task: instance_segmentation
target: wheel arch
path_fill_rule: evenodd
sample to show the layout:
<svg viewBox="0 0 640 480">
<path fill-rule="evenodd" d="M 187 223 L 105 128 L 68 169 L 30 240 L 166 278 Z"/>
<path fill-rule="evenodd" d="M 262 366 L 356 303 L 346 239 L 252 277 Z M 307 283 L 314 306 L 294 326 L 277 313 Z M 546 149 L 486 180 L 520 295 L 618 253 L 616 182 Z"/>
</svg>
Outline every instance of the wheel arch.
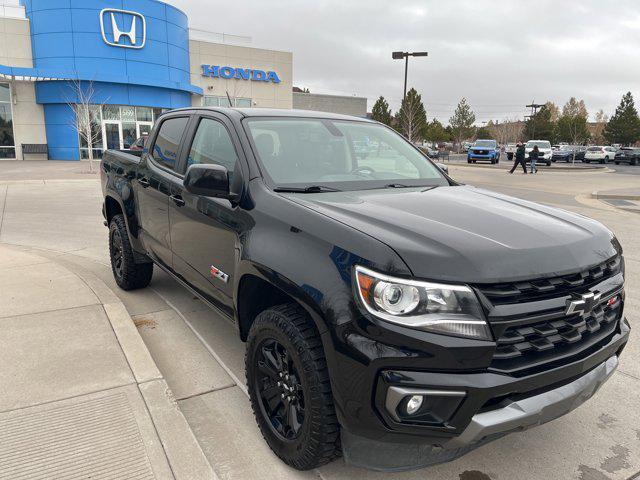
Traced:
<svg viewBox="0 0 640 480">
<path fill-rule="evenodd" d="M 251 264 L 244 264 L 237 276 L 238 279 L 234 295 L 235 308 L 240 338 L 245 342 L 250 329 L 257 315 L 262 311 L 270 307 L 286 303 L 295 303 L 301 306 L 308 314 L 320 334 L 326 331 L 327 327 L 319 306 L 312 297 L 294 282 L 263 266 Z"/>
</svg>

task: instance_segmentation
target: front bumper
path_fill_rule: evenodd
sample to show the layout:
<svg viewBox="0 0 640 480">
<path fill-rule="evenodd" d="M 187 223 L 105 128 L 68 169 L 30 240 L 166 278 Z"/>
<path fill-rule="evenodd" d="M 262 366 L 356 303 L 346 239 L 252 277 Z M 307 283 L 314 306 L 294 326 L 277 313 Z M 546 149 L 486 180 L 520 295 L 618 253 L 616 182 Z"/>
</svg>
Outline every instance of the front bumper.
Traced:
<svg viewBox="0 0 640 480">
<path fill-rule="evenodd" d="M 374 397 L 374 407 L 383 426 L 374 432 L 343 424 L 342 439 L 345 459 L 353 465 L 383 471 L 410 470 L 453 460 L 478 447 L 511 432 L 523 430 L 548 422 L 573 410 L 593 395 L 612 374 L 618 364 L 618 356 L 627 342 L 630 328 L 624 317 L 620 320 L 618 331 L 606 344 L 585 358 L 581 358 L 571 363 L 527 376 L 515 377 L 490 372 L 470 373 L 445 373 L 418 371 L 383 370 L 379 374 Z M 463 398 L 456 397 L 455 411 L 440 425 L 435 425 L 432 419 L 421 424 L 407 424 L 393 414 L 398 403 L 389 405 L 389 392 L 392 387 L 400 388 L 401 395 L 426 390 L 438 393 L 463 394 Z"/>
<path fill-rule="evenodd" d="M 470 159 L 483 160 L 491 160 L 497 158 L 497 153 L 481 154 L 475 153 L 470 151 L 469 153 L 468 151 L 468 158 Z"/>
</svg>

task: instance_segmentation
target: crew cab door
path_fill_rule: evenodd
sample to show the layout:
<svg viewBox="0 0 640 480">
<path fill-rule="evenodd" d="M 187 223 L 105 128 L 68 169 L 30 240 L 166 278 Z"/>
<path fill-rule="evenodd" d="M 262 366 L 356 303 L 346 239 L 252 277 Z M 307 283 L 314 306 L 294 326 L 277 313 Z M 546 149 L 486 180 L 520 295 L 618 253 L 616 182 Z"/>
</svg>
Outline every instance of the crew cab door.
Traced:
<svg viewBox="0 0 640 480">
<path fill-rule="evenodd" d="M 170 239 L 168 203 L 172 184 L 181 181 L 177 176 L 178 161 L 183 138 L 190 117 L 184 116 L 172 116 L 162 119 L 151 142 L 149 151 L 143 154 L 138 172 L 133 186 L 138 208 L 138 218 L 142 233 L 142 240 L 148 253 L 153 256 L 156 260 L 170 268 L 172 263 L 172 256 Z"/>
<path fill-rule="evenodd" d="M 186 191 L 182 185 L 176 185 L 169 206 L 169 212 L 174 271 L 227 313 L 231 313 L 233 306 L 233 283 L 239 248 L 239 233 L 248 219 L 242 209 L 229 200 L 195 195 Z M 232 190 L 240 195 L 242 188 L 242 170 L 239 159 L 240 145 L 232 126 L 223 115 L 212 112 L 196 118 L 185 146 L 183 173 L 193 164 L 218 164 L 226 167 L 229 173 Z"/>
</svg>

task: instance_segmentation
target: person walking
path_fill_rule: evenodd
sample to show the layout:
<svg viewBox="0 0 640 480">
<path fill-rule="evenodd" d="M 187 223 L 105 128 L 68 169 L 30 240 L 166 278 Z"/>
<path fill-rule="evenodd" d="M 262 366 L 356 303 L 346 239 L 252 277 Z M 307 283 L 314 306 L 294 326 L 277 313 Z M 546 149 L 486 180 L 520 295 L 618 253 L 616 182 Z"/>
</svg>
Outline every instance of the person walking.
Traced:
<svg viewBox="0 0 640 480">
<path fill-rule="evenodd" d="M 537 173 L 537 161 L 539 157 L 539 149 L 537 145 L 534 145 L 533 150 L 531 151 L 529 156 L 531 164 L 531 173 Z"/>
<path fill-rule="evenodd" d="M 522 165 L 523 173 L 527 174 L 525 159 L 525 145 L 519 142 L 516 149 L 514 163 L 512 169 L 508 172 L 512 175 L 518 165 Z"/>
</svg>

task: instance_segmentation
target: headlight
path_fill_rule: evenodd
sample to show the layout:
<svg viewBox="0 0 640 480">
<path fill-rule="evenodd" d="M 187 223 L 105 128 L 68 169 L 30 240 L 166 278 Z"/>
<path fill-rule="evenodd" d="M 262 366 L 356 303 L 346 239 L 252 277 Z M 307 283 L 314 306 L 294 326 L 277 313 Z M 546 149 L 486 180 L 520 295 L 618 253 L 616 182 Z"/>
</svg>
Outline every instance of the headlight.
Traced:
<svg viewBox="0 0 640 480">
<path fill-rule="evenodd" d="M 369 313 L 385 321 L 415 329 L 449 335 L 467 337 L 484 340 L 492 340 L 490 329 L 486 322 L 480 305 L 475 294 L 467 285 L 451 285 L 409 280 L 391 277 L 360 266 L 356 266 L 356 295 Z"/>
</svg>

